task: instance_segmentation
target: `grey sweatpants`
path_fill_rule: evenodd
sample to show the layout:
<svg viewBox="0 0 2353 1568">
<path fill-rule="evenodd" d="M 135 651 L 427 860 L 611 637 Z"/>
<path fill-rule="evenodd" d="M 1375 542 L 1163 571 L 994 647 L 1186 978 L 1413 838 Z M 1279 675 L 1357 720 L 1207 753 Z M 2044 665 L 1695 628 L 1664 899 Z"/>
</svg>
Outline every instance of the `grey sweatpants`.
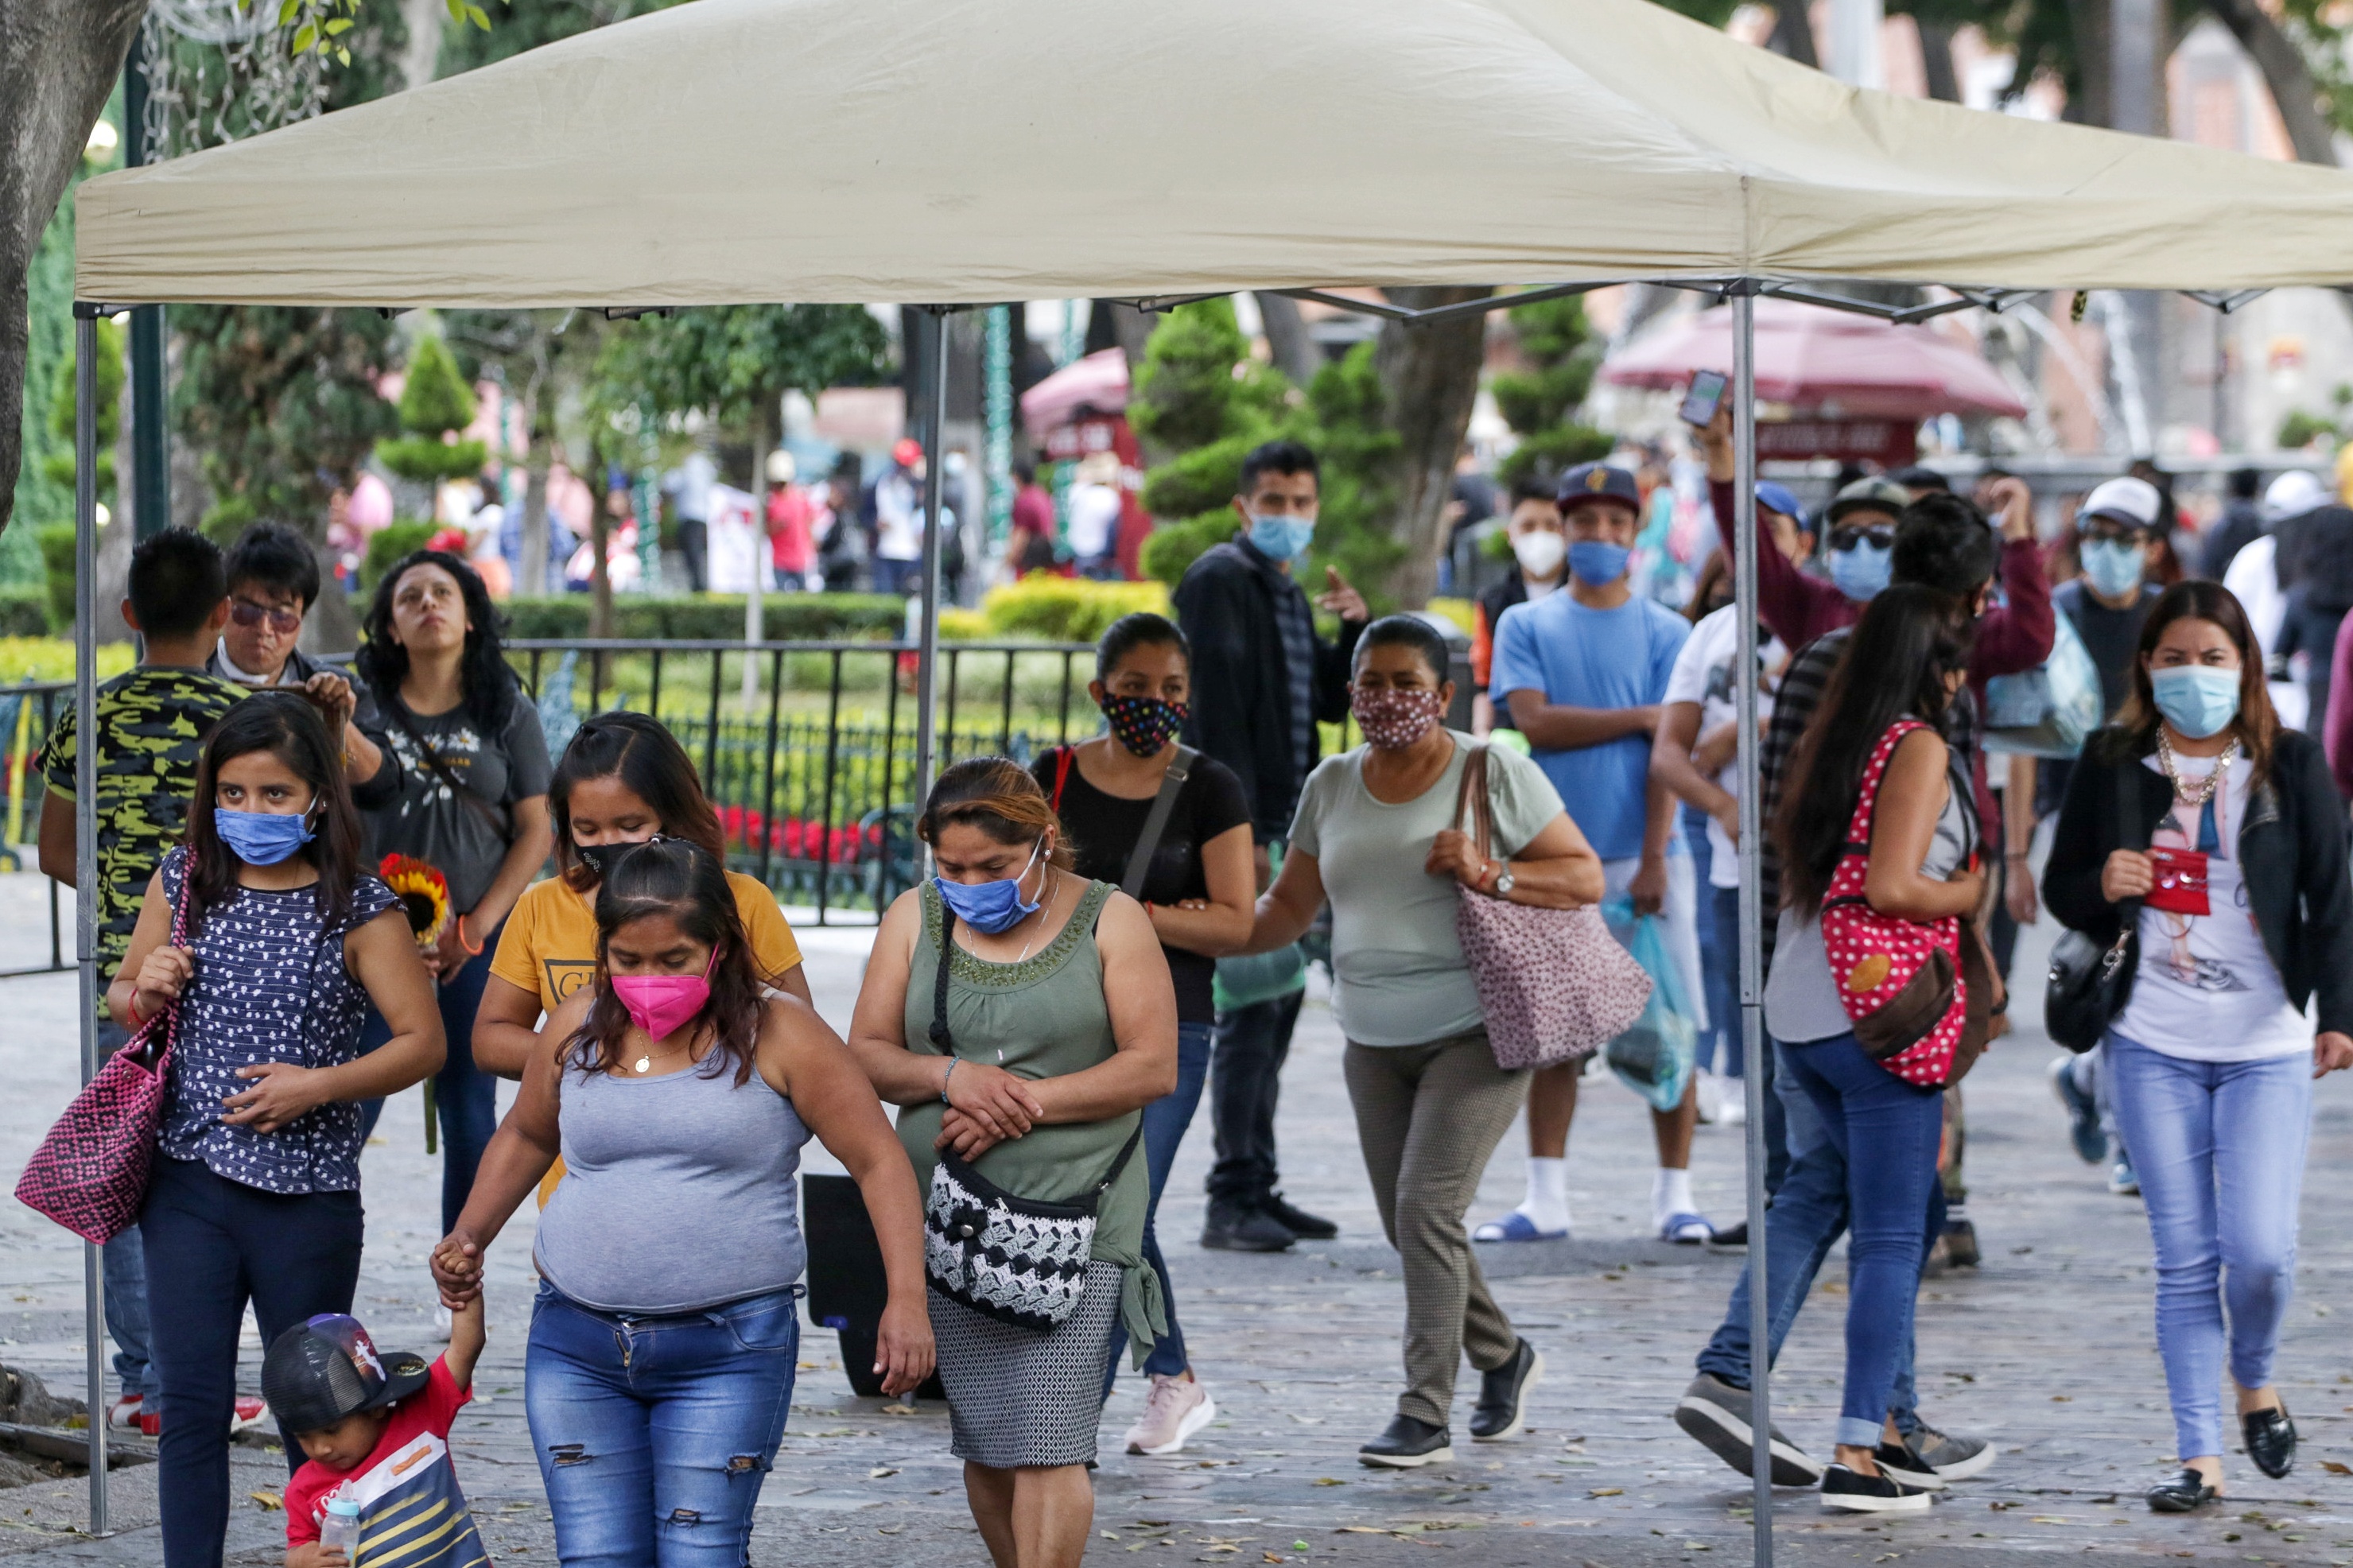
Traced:
<svg viewBox="0 0 2353 1568">
<path fill-rule="evenodd" d="M 1407 1386 L 1398 1404 L 1399 1413 L 1437 1426 L 1448 1426 L 1460 1363 L 1466 1351 L 1473 1367 L 1485 1372 L 1503 1365 L 1516 1350 L 1517 1333 L 1493 1300 L 1476 1262 L 1464 1221 L 1487 1163 L 1525 1099 L 1529 1072 L 1498 1068 L 1483 1029 L 1417 1046 L 1379 1047 L 1349 1042 L 1343 1065 L 1366 1167 L 1386 1234 L 1401 1255 L 1407 1300 L 1404 1361 Z"/>
</svg>

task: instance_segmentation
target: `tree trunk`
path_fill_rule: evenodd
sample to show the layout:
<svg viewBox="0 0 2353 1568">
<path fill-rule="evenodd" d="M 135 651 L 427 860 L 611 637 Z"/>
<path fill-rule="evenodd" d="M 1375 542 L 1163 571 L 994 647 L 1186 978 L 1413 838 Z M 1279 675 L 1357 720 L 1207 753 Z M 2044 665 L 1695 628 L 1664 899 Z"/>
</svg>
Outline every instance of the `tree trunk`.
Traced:
<svg viewBox="0 0 2353 1568">
<path fill-rule="evenodd" d="M 1374 357 L 1391 426 L 1401 440 L 1397 460 L 1398 508 L 1389 526 L 1392 535 L 1407 549 L 1393 585 L 1401 603 L 1409 609 L 1423 606 L 1434 591 L 1444 509 L 1475 399 L 1483 358 L 1486 316 L 1472 315 L 1432 326 L 1384 322 Z M 1491 287 L 1397 288 L 1385 291 L 1392 303 L 1417 310 L 1486 298 Z"/>
<path fill-rule="evenodd" d="M 2257 0 L 2208 0 L 2208 8 L 2225 26 L 2257 65 L 2276 104 L 2298 160 L 2333 167 L 2337 164 L 2334 128 L 2323 106 L 2319 84 L 2297 45 Z"/>
<path fill-rule="evenodd" d="M 1947 22 L 1934 22 L 1915 16 L 1915 21 L 1922 49 L 1925 79 L 1929 95 L 1933 100 L 1955 103 L 1963 101 L 1953 55 L 1953 28 Z"/>
<path fill-rule="evenodd" d="M 547 591 L 547 567 L 549 549 L 549 526 L 547 504 L 548 467 L 552 456 L 547 444 L 534 433 L 526 459 L 527 470 L 521 537 L 521 557 L 518 590 L 524 596 L 543 596 Z"/>
<path fill-rule="evenodd" d="M 1774 26 L 1768 41 L 1770 48 L 1800 64 L 1820 69 L 1820 60 L 1808 8 L 1803 0 L 1782 0 L 1776 11 Z"/>
<path fill-rule="evenodd" d="M 765 394 L 754 398 L 750 418 L 753 457 L 752 493 L 755 501 L 752 526 L 754 547 L 746 595 L 744 640 L 747 646 L 761 641 L 764 631 L 762 566 L 772 548 L 767 536 L 767 456 L 773 443 L 771 426 L 776 416 L 781 393 L 770 397 Z M 742 705 L 747 718 L 753 713 L 758 692 L 758 658 L 746 647 L 742 676 Z"/>
<path fill-rule="evenodd" d="M 1261 290 L 1255 295 L 1273 364 L 1296 384 L 1303 388 L 1321 367 L 1323 359 L 1310 335 L 1297 300 L 1287 296 Z"/>
<path fill-rule="evenodd" d="M 597 497 L 592 508 L 591 534 L 592 561 L 591 571 L 591 637 L 606 638 L 614 636 L 613 597 L 607 553 L 611 533 L 611 518 L 606 497 Z"/>
<path fill-rule="evenodd" d="M 2112 46 L 2108 0 L 2065 0 L 2073 40 L 2078 79 L 2068 93 L 2063 117 L 2073 122 L 2108 127 L 2113 123 Z"/>
<path fill-rule="evenodd" d="M 28 341 L 28 267 L 96 121 L 102 110 L 146 7 L 144 0 L 0 0 L 0 528 L 10 519 L 21 458 L 24 384 Z"/>
</svg>

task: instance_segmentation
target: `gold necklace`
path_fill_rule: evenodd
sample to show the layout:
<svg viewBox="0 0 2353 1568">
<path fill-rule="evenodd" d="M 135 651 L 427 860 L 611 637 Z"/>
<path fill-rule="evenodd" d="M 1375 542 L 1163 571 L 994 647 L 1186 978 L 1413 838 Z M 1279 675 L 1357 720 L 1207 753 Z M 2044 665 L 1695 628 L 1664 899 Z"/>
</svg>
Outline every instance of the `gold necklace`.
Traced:
<svg viewBox="0 0 2353 1568">
<path fill-rule="evenodd" d="M 2175 755 L 2161 725 L 2157 734 L 2157 747 L 2161 767 L 2172 784 L 2176 796 L 2182 804 L 2201 809 L 2212 799 L 2225 774 L 2238 755 L 2241 744 L 2234 737 L 2215 758 L 2213 770 L 2193 785 L 2185 782 L 2176 765 Z"/>
</svg>

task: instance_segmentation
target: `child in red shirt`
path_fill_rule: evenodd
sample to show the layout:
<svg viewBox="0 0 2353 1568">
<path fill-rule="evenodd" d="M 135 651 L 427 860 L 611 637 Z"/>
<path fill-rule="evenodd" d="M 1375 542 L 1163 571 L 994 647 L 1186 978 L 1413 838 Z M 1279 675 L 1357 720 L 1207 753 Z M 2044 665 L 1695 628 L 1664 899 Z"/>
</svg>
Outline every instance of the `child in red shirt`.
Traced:
<svg viewBox="0 0 2353 1568">
<path fill-rule="evenodd" d="M 343 1552 L 319 1543 L 329 1499 L 341 1493 L 360 1504 L 362 1558 L 413 1568 L 472 1568 L 488 1561 L 454 1475 L 447 1438 L 457 1412 L 470 1400 L 471 1373 L 485 1342 L 484 1310 L 480 1296 L 454 1312 L 448 1350 L 429 1366 L 411 1352 L 381 1357 L 364 1328 L 350 1316 L 325 1313 L 287 1331 L 269 1347 L 263 1368 L 264 1397 L 308 1458 L 286 1488 L 288 1568 L 346 1568 Z"/>
</svg>

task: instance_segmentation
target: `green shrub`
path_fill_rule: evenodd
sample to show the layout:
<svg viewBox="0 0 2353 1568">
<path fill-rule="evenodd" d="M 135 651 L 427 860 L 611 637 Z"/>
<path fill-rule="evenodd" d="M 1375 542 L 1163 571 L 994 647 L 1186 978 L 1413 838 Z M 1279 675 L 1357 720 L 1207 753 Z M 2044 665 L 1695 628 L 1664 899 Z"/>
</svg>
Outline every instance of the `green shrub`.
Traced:
<svg viewBox="0 0 2353 1568">
<path fill-rule="evenodd" d="M 0 637 L 14 638 L 44 637 L 48 631 L 49 595 L 47 588 L 0 588 Z"/>
<path fill-rule="evenodd" d="M 476 401 L 446 344 L 438 335 L 420 338 L 410 357 L 397 410 L 406 437 L 378 442 L 375 455 L 393 473 L 422 484 L 479 473 L 488 457 L 485 443 L 455 438 L 476 416 Z"/>
<path fill-rule="evenodd" d="M 52 523 L 38 530 L 37 540 L 44 564 L 48 627 L 61 635 L 71 632 L 76 602 L 76 526 L 73 522 Z"/>
<path fill-rule="evenodd" d="M 1230 503 L 1238 493 L 1242 459 L 1267 437 L 1265 431 L 1254 430 L 1229 437 L 1183 453 L 1150 469 L 1139 499 L 1147 511 L 1156 518 L 1177 519 L 1192 518 L 1223 507 L 1231 520 Z"/>
<path fill-rule="evenodd" d="M 2276 434 L 2276 444 L 2282 450 L 2304 450 L 2325 437 L 2333 442 L 2338 432 L 2333 422 L 2301 409 L 2292 410 L 2284 417 Z"/>
<path fill-rule="evenodd" d="M 259 513 L 255 504 L 243 494 L 232 494 L 223 498 L 204 514 L 198 524 L 198 531 L 227 552 L 245 529 L 258 519 Z"/>
<path fill-rule="evenodd" d="M 369 540 L 360 575 L 363 593 L 373 593 L 380 575 L 401 559 L 424 546 L 439 529 L 439 524 L 427 521 L 395 521 L 376 531 Z"/>
<path fill-rule="evenodd" d="M 1240 526 L 1230 508 L 1223 508 L 1182 521 L 1162 524 L 1145 539 L 1139 555 L 1139 566 L 1148 576 L 1173 588 L 1197 558 L 1217 544 L 1231 538 Z"/>
<path fill-rule="evenodd" d="M 1167 589 L 1161 582 L 1108 583 L 1035 573 L 1015 584 L 992 589 L 983 599 L 982 612 L 991 634 L 1001 637 L 1033 637 L 1052 642 L 1095 642 L 1111 624 L 1127 614 L 1144 611 L 1166 615 L 1169 607 Z"/>
<path fill-rule="evenodd" d="M 798 594 L 763 595 L 763 626 L 765 640 L 888 639 L 897 637 L 905 626 L 905 601 L 896 595 L 863 594 Z M 627 640 L 741 640 L 744 632 L 744 603 L 743 595 L 709 595 L 676 597 L 652 597 L 621 595 L 615 599 L 615 636 Z M 588 636 L 590 595 L 579 594 L 510 600 L 504 606 L 511 637 L 552 640 L 583 639 Z"/>
</svg>

